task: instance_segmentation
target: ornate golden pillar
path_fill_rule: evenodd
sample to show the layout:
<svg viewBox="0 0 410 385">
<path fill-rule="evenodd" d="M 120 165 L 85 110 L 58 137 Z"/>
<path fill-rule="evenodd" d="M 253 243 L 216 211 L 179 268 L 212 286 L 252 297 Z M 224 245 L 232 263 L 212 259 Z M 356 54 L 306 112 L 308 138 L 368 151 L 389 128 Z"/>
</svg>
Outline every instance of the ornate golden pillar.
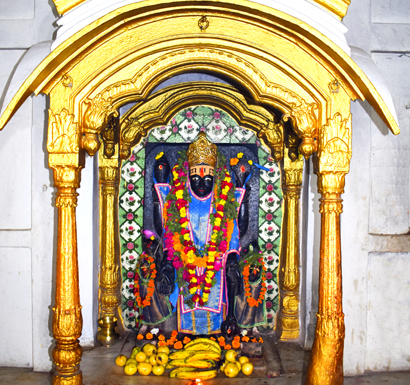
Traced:
<svg viewBox="0 0 410 385">
<path fill-rule="evenodd" d="M 64 109 L 59 114 L 55 114 L 50 110 L 49 126 L 47 147 L 49 154 L 49 166 L 53 169 L 54 183 L 57 190 L 56 197 L 56 205 L 58 212 L 57 252 L 56 267 L 56 285 L 53 324 L 53 335 L 56 341 L 56 345 L 53 351 L 53 359 L 56 366 L 56 371 L 53 378 L 53 384 L 76 385 L 82 384 L 82 374 L 79 366 L 82 355 L 82 349 L 78 341 L 82 331 L 82 318 L 79 291 L 76 222 L 77 190 L 80 185 L 80 173 L 84 163 L 84 157 L 79 153 L 77 125 L 74 121 L 74 115 L 70 115 L 68 111 Z"/>
<path fill-rule="evenodd" d="M 342 308 L 342 282 L 341 259 L 340 218 L 342 211 L 342 202 L 341 195 L 344 191 L 345 176 L 349 171 L 349 167 L 351 155 L 351 117 L 343 121 L 341 116 L 338 112 L 321 131 L 318 158 L 318 190 L 322 197 L 320 200 L 321 226 L 319 286 L 319 303 L 315 338 L 312 350 L 305 384 L 312 385 L 343 385 L 343 353 L 345 332 L 344 319 Z"/>
<path fill-rule="evenodd" d="M 301 155 L 293 162 L 289 157 L 289 151 L 286 147 L 284 159 L 281 165 L 282 169 L 282 187 L 284 203 L 283 208 L 283 222 L 281 244 L 281 251 L 279 265 L 279 308 L 276 319 L 275 328 L 277 336 L 282 340 L 293 340 L 298 339 L 300 334 L 299 315 L 299 289 L 300 283 L 299 260 L 299 204 L 303 173 L 303 156 Z"/>
<path fill-rule="evenodd" d="M 119 339 L 119 334 L 116 330 L 117 322 L 119 318 L 118 309 L 121 303 L 120 290 L 121 278 L 120 274 L 121 270 L 118 219 L 118 203 L 120 172 L 120 163 L 118 157 L 118 146 L 116 146 L 115 155 L 110 159 L 101 151 L 99 151 L 100 205 L 100 262 L 99 285 L 99 329 L 97 333 L 97 338 L 100 343 L 105 346 L 113 345 Z"/>
</svg>

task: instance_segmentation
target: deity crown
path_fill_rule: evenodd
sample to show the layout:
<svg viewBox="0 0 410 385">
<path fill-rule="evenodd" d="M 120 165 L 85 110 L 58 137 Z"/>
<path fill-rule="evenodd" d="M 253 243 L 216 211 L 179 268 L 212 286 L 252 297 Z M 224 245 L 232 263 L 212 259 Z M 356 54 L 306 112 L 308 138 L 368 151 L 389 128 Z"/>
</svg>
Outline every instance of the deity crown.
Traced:
<svg viewBox="0 0 410 385">
<path fill-rule="evenodd" d="M 190 145 L 187 153 L 188 159 L 189 167 L 203 163 L 215 167 L 217 160 L 217 146 L 208 140 L 204 132 L 200 132 L 196 140 Z"/>
</svg>

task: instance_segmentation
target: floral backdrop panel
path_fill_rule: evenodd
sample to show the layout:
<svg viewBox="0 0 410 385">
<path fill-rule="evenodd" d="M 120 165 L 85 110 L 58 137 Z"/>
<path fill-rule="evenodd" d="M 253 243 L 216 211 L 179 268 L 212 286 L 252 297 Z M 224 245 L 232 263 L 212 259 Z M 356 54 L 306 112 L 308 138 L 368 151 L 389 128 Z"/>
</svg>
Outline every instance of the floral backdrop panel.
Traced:
<svg viewBox="0 0 410 385">
<path fill-rule="evenodd" d="M 172 118 L 168 125 L 153 129 L 143 141 L 133 148 L 131 157 L 122 163 L 119 202 L 119 213 L 122 271 L 122 314 L 125 327 L 131 330 L 138 330 L 138 313 L 135 309 L 134 283 L 135 269 L 142 250 L 141 238 L 143 227 L 144 186 L 145 164 L 145 147 L 147 142 L 188 143 L 193 142 L 201 130 L 205 132 L 209 140 L 214 143 L 225 143 L 240 144 L 246 143 L 258 145 L 259 164 L 270 170 L 260 172 L 259 209 L 259 245 L 264 254 L 267 269 L 266 276 L 266 283 L 267 289 L 263 305 L 266 309 L 266 320 L 268 328 L 273 328 L 275 316 L 278 306 L 278 290 L 277 277 L 282 219 L 282 197 L 280 171 L 278 164 L 271 158 L 269 150 L 261 144 L 252 131 L 240 127 L 232 117 L 221 109 L 203 105 L 198 105 L 181 110 Z"/>
</svg>

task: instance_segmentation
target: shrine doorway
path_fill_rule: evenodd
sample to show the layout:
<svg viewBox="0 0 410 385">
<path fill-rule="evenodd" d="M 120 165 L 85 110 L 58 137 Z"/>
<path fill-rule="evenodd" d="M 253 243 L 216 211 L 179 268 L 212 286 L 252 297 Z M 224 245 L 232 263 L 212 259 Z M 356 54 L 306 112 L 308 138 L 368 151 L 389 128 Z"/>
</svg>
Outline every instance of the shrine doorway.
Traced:
<svg viewBox="0 0 410 385">
<path fill-rule="evenodd" d="M 57 342 L 52 356 L 56 366 L 54 384 L 80 384 L 82 380 L 80 365 L 82 352 L 78 339 L 83 328 L 78 279 L 76 214 L 77 195 L 86 154 L 100 156 L 101 224 L 102 266 L 105 270 L 102 279 L 101 306 L 113 313 L 118 306 L 119 262 L 113 260 L 119 257 L 115 217 L 120 159 L 129 159 L 132 148 L 140 143 L 152 128 L 165 126 L 180 109 L 202 104 L 217 107 L 229 113 L 240 126 L 254 131 L 270 150 L 274 160 L 283 159 L 284 203 L 288 210 L 283 212 L 282 241 L 286 238 L 285 261 L 297 254 L 298 240 L 294 231 L 301 181 L 301 162 L 313 155 L 320 201 L 321 230 L 318 322 L 307 378 L 307 384 L 338 385 L 343 383 L 344 317 L 342 307 L 340 224 L 345 178 L 350 168 L 352 131 L 350 101 L 367 98 L 394 134 L 398 132 L 396 120 L 375 86 L 352 59 L 337 27 L 331 23 L 343 16 L 348 7 L 330 6 L 331 1 L 316 1 L 327 9 L 338 11 L 333 15 L 309 1 L 299 1 L 315 13 L 317 20 L 311 20 L 308 12 L 300 19 L 294 9 L 284 8 L 278 9 L 246 0 L 192 1 L 151 0 L 135 2 L 123 1 L 119 6 L 93 14 L 89 24 L 83 24 L 81 7 L 95 6 L 98 1 L 86 1 L 69 15 L 75 24 L 61 35 L 40 65 L 15 90 L 0 120 L 1 129 L 31 93 L 44 93 L 50 96 L 47 145 L 49 166 L 53 171 L 58 217 L 53 335 Z M 247 92 L 246 96 L 232 89 L 221 97 L 221 90 L 163 94 L 162 100 L 151 99 L 152 91 L 165 80 L 190 71 L 208 71 L 229 78 Z M 283 310 L 283 331 L 291 330 L 298 319 L 294 317 L 299 299 L 292 292 L 299 281 L 298 269 L 293 263 L 283 268 L 284 300 L 278 307 Z M 138 104 L 136 119 L 119 121 L 119 108 L 132 101 Z M 61 7 L 66 11 L 83 2 L 70 0 L 68 7 Z M 324 18 L 331 24 L 330 30 L 318 22 Z M 271 117 L 267 117 L 261 106 L 268 106 Z M 81 20 L 77 25 L 75 14 Z"/>
</svg>

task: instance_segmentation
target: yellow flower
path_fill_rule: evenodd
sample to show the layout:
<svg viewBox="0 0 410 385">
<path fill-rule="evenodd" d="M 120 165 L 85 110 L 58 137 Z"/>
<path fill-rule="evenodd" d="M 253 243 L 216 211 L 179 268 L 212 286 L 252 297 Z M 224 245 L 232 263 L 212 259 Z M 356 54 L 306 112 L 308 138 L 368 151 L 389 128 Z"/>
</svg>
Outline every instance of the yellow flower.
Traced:
<svg viewBox="0 0 410 385">
<path fill-rule="evenodd" d="M 215 220 L 215 224 L 216 226 L 220 226 L 221 222 L 221 219 L 220 218 L 216 218 Z M 213 237 L 214 236 L 210 237 L 213 238 Z M 216 238 L 215 236 L 214 240 Z"/>
<path fill-rule="evenodd" d="M 253 165 L 253 161 L 251 160 L 250 160 L 247 162 L 251 165 Z"/>
<path fill-rule="evenodd" d="M 237 156 L 238 159 L 241 159 L 243 157 L 243 153 L 238 153 Z"/>
<path fill-rule="evenodd" d="M 222 189 L 222 192 L 225 196 L 228 192 L 229 190 L 229 187 L 227 186 Z"/>
<path fill-rule="evenodd" d="M 191 274 L 195 274 L 195 270 L 189 269 L 188 268 L 188 272 Z"/>
<path fill-rule="evenodd" d="M 188 222 L 184 222 L 181 226 L 184 228 L 188 227 Z"/>
<path fill-rule="evenodd" d="M 157 160 L 161 158 L 164 154 L 165 153 L 161 152 L 157 154 L 155 159 Z"/>
<path fill-rule="evenodd" d="M 175 195 L 176 195 L 177 200 L 178 199 L 182 199 L 183 197 L 183 190 L 178 190 Z M 182 209 L 186 209 L 184 207 L 180 210 L 182 211 Z"/>
<path fill-rule="evenodd" d="M 187 241 L 189 241 L 190 238 L 189 233 L 185 233 L 187 234 L 184 234 L 183 239 Z"/>
<path fill-rule="evenodd" d="M 207 271 L 206 274 L 206 278 L 212 278 L 213 272 L 211 271 Z"/>
<path fill-rule="evenodd" d="M 189 290 L 190 294 L 195 294 L 197 290 L 197 288 L 195 287 L 193 288 L 192 288 Z"/>
<path fill-rule="evenodd" d="M 197 278 L 193 278 L 192 277 L 191 282 L 196 283 L 197 282 Z"/>
<path fill-rule="evenodd" d="M 205 278 L 206 283 L 211 283 L 212 281 L 213 280 L 209 278 Z"/>
<path fill-rule="evenodd" d="M 219 202 L 221 205 L 225 205 L 226 204 L 226 200 L 222 200 Z"/>
<path fill-rule="evenodd" d="M 181 218 L 182 217 L 186 217 L 186 208 L 184 207 L 182 207 L 180 211 Z"/>
</svg>

